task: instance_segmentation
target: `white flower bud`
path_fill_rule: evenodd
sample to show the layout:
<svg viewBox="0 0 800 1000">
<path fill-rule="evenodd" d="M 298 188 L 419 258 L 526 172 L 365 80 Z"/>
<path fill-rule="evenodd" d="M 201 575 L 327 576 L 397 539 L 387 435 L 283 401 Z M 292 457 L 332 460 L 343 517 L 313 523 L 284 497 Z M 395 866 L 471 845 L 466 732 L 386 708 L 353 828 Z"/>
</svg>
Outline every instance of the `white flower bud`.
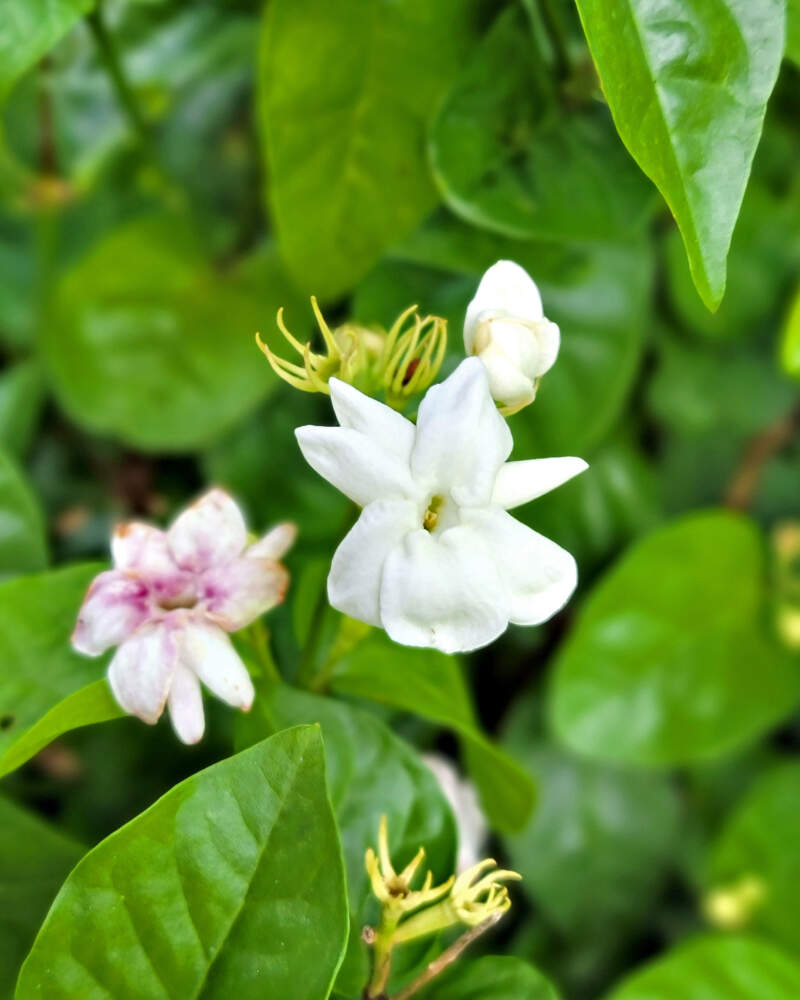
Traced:
<svg viewBox="0 0 800 1000">
<path fill-rule="evenodd" d="M 508 412 L 515 412 L 532 402 L 535 397 L 538 380 L 555 362 L 560 344 L 559 327 L 544 317 L 542 303 L 537 286 L 524 269 L 511 261 L 499 261 L 486 271 L 466 312 L 464 338 L 466 352 L 478 356 L 487 369 L 492 397 Z"/>
</svg>

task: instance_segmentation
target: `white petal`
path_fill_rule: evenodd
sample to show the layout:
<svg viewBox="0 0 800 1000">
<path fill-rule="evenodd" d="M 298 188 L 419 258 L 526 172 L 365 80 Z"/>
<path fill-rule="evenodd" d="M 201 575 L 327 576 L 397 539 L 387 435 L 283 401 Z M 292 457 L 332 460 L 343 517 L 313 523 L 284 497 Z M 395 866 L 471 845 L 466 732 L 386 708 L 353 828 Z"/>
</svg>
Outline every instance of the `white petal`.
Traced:
<svg viewBox="0 0 800 1000">
<path fill-rule="evenodd" d="M 250 710 L 254 696 L 254 688 L 246 668 L 233 647 L 227 635 L 218 627 L 212 624 L 196 621 L 188 625 L 181 636 L 180 659 L 183 665 L 194 672 L 199 678 L 216 696 L 232 706 Z"/>
<path fill-rule="evenodd" d="M 539 320 L 543 317 L 542 301 L 536 284 L 524 269 L 516 263 L 503 260 L 496 263 L 484 273 L 474 297 L 468 305 L 465 319 L 464 332 L 465 347 L 468 354 L 473 353 L 474 337 L 479 315 L 489 313 L 503 313 L 531 321 Z"/>
<path fill-rule="evenodd" d="M 418 506 L 410 501 L 377 500 L 364 507 L 356 523 L 342 541 L 334 555 L 328 580 L 328 599 L 334 608 L 360 621 L 380 627 L 380 584 L 385 560 L 388 554 L 406 534 L 420 526 L 421 518 Z"/>
<path fill-rule="evenodd" d="M 420 406 L 415 443 L 411 458 L 411 467 L 414 478 L 430 492 L 449 491 L 460 505 L 482 505 L 489 501 L 497 472 L 511 451 L 512 439 L 506 422 L 498 412 L 489 390 L 488 378 L 483 364 L 476 358 L 468 358 L 443 382 L 429 389 Z"/>
<path fill-rule="evenodd" d="M 200 682 L 192 671 L 179 663 L 174 674 L 168 698 L 168 707 L 173 728 L 181 741 L 186 744 L 196 744 L 204 735 L 204 714 Z"/>
<path fill-rule="evenodd" d="M 397 456 L 404 463 L 408 463 L 414 441 L 415 431 L 414 424 L 390 407 L 367 396 L 348 384 L 336 378 L 330 378 L 329 385 L 334 412 L 341 426 L 353 429 L 366 435 L 383 450 Z"/>
<path fill-rule="evenodd" d="M 499 469 L 492 496 L 492 504 L 508 509 L 514 508 L 549 492 L 586 470 L 589 466 L 584 460 L 576 457 L 558 457 L 553 458 L 524 460 L 506 463 Z"/>
<path fill-rule="evenodd" d="M 315 471 L 361 507 L 377 499 L 410 498 L 417 494 L 408 465 L 395 454 L 381 447 L 364 434 L 350 428 L 305 426 L 297 429 L 295 433 L 305 459 Z"/>
<path fill-rule="evenodd" d="M 116 569 L 132 572 L 145 579 L 157 578 L 177 573 L 178 569 L 168 548 L 166 533 L 150 525 L 138 522 L 129 522 L 116 525 L 111 542 L 112 558 Z"/>
<path fill-rule="evenodd" d="M 508 623 L 508 595 L 491 558 L 477 533 L 470 526 L 460 525 L 434 536 L 423 529 L 410 533 L 386 558 L 381 589 L 381 621 L 390 638 L 405 645 L 431 647 L 450 653 L 475 649 L 488 644 L 504 631 Z"/>
<path fill-rule="evenodd" d="M 577 585 L 577 568 L 574 558 L 563 548 L 519 522 L 503 510 L 487 510 L 463 512 L 465 522 L 472 524 L 490 549 L 499 573 L 509 590 L 511 602 L 509 618 L 512 623 L 523 625 L 535 625 L 546 621 L 564 606 Z"/>
<path fill-rule="evenodd" d="M 150 724 L 155 723 L 161 715 L 167 698 L 177 661 L 177 649 L 180 630 L 166 621 L 144 624 L 120 645 L 109 666 L 108 677 L 114 696 L 123 709 Z"/>
<path fill-rule="evenodd" d="M 248 547 L 245 554 L 249 558 L 267 558 L 277 560 L 284 556 L 294 543 L 298 532 L 297 526 L 290 522 L 282 522 L 274 527 L 261 538 Z"/>
<path fill-rule="evenodd" d="M 178 517 L 167 531 L 168 546 L 177 564 L 183 569 L 200 572 L 213 566 L 224 564 L 242 553 L 246 545 L 247 531 L 241 510 L 232 498 L 221 489 L 212 489 Z"/>
<path fill-rule="evenodd" d="M 427 753 L 422 755 L 422 759 L 433 773 L 439 786 L 452 809 L 458 836 L 458 848 L 456 866 L 456 871 L 459 875 L 472 867 L 485 857 L 489 833 L 488 823 L 481 807 L 475 787 L 472 782 L 464 779 L 450 759 L 438 753 Z"/>
<path fill-rule="evenodd" d="M 288 571 L 274 559 L 265 558 L 261 559 L 251 557 L 249 553 L 246 557 L 236 559 L 219 568 L 208 570 L 201 577 L 198 583 L 198 595 L 208 616 L 225 631 L 233 632 L 245 627 L 283 600 L 289 581 Z"/>
<path fill-rule="evenodd" d="M 79 652 L 92 656 L 99 655 L 111 646 L 120 644 L 151 615 L 147 586 L 139 580 L 117 570 L 102 572 L 92 583 L 81 607 L 72 637 L 72 645 Z"/>
<path fill-rule="evenodd" d="M 535 397 L 535 388 L 533 380 L 524 373 L 517 364 L 511 361 L 501 349 L 491 343 L 479 356 L 487 371 L 489 377 L 490 391 L 493 399 L 509 407 L 520 407 L 532 402 Z"/>
</svg>

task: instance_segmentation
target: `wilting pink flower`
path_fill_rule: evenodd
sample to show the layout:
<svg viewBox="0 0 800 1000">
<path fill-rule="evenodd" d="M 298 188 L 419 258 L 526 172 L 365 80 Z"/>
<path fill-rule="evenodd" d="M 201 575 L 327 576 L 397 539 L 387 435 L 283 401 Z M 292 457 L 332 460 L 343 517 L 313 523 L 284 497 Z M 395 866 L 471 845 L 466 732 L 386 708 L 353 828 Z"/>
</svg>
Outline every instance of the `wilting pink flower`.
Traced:
<svg viewBox="0 0 800 1000">
<path fill-rule="evenodd" d="M 95 657 L 113 645 L 119 646 L 109 666 L 109 683 L 122 709 L 153 725 L 167 704 L 176 734 L 184 743 L 195 743 L 203 736 L 204 720 L 200 681 L 226 703 L 249 711 L 255 693 L 250 676 L 226 634 L 243 628 L 283 600 L 288 582 L 287 571 L 278 561 L 295 540 L 296 528 L 283 522 L 250 546 L 243 516 L 235 501 L 221 489 L 213 489 L 175 519 L 167 532 L 137 521 L 116 527 L 111 543 L 114 568 L 99 575 L 91 585 L 79 613 L 71 644 L 80 652 Z"/>
</svg>

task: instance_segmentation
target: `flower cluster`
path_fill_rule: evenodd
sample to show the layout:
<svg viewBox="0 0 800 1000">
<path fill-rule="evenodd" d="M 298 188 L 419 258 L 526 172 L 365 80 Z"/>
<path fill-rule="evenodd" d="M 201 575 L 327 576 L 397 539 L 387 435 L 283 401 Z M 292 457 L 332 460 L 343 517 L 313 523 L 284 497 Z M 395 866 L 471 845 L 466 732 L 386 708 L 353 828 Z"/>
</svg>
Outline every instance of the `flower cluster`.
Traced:
<svg viewBox="0 0 800 1000">
<path fill-rule="evenodd" d="M 204 720 L 200 681 L 226 703 L 248 711 L 255 696 L 251 679 L 228 637 L 283 600 L 289 577 L 279 560 L 295 540 L 295 527 L 285 522 L 250 545 L 243 515 L 231 497 L 220 489 L 213 489 L 180 515 L 166 532 L 139 522 L 118 525 L 112 539 L 113 569 L 100 574 L 92 583 L 81 608 L 72 640 L 75 650 L 94 657 L 112 646 L 119 646 L 109 666 L 108 678 L 120 707 L 148 723 L 156 723 L 167 703 L 175 732 L 184 743 L 195 743 L 203 736 Z"/>
</svg>

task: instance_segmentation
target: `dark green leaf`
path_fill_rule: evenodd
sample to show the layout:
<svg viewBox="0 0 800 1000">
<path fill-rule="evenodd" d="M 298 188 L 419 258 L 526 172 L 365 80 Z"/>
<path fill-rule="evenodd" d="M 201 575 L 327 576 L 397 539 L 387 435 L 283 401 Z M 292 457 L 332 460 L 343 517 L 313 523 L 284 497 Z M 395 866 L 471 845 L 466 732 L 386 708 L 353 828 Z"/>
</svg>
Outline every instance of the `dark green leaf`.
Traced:
<svg viewBox="0 0 800 1000">
<path fill-rule="evenodd" d="M 486 956 L 472 961 L 460 961 L 435 980 L 431 986 L 420 994 L 420 1000 L 558 1000 L 558 994 L 553 985 L 539 972 L 525 961 L 509 956 Z"/>
<path fill-rule="evenodd" d="M 346 895 L 341 850 L 326 785 L 323 747 L 318 728 L 301 726 L 277 735 L 180 783 L 149 809 L 94 848 L 72 872 L 55 901 L 21 973 L 16 995 L 21 1000 L 38 995 L 56 998 L 101 996 L 289 998 L 315 1000 L 327 997 L 342 956 L 348 929 Z"/>
<path fill-rule="evenodd" d="M 748 519 L 720 511 L 697 513 L 664 526 L 637 543 L 601 581 L 590 596 L 558 658 L 550 708 L 557 733 L 569 747 L 598 759 L 650 765 L 671 765 L 720 755 L 748 743 L 790 713 L 800 697 L 800 668 L 796 660 L 765 632 L 764 554 L 760 534 Z"/>
<path fill-rule="evenodd" d="M 26 451 L 41 410 L 44 399 L 44 382 L 40 365 L 34 361 L 30 360 L 17 363 L 0 377 L 0 447 L 6 448 L 9 453 L 19 456 Z"/>
<path fill-rule="evenodd" d="M 307 0 L 301 7 L 292 0 L 277 0 L 267 6 L 262 35 L 259 77 L 261 122 L 270 171 L 270 199 L 282 251 L 295 280 L 304 289 L 328 299 L 348 290 L 375 261 L 384 248 L 412 229 L 437 200 L 425 161 L 423 144 L 426 122 L 474 39 L 479 0 L 402 0 L 342 0 L 333 6 L 323 0 Z"/>
<path fill-rule="evenodd" d="M 766 105 L 776 79 L 783 52 L 783 0 L 722 0 L 711 4 L 702 0 L 670 0 L 656 5 L 646 0 L 576 0 L 584 28 L 619 134 L 639 165 L 661 191 L 681 229 L 694 281 L 708 308 L 716 308 L 724 293 L 728 250 L 762 128 Z"/>
<path fill-rule="evenodd" d="M 43 568 L 48 560 L 44 518 L 38 502 L 17 464 L 10 456 L 0 449 L 0 578 L 17 573 L 29 572 Z"/>
</svg>

